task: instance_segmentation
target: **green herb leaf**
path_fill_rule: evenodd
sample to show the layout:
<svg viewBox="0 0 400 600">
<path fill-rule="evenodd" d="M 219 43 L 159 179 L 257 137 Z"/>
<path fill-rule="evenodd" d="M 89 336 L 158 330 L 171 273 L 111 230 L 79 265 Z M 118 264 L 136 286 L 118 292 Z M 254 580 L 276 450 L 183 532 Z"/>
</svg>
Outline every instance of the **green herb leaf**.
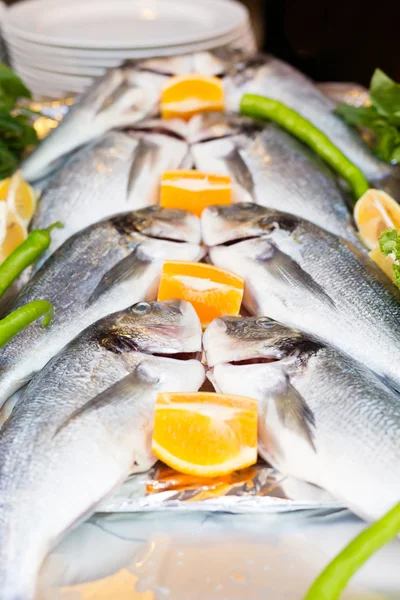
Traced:
<svg viewBox="0 0 400 600">
<path fill-rule="evenodd" d="M 397 259 L 397 253 L 400 257 L 400 237 L 398 231 L 395 229 L 392 230 L 388 230 L 383 232 L 379 238 L 379 244 L 381 252 L 386 256 L 391 255 L 389 254 L 395 253 Z"/>
<path fill-rule="evenodd" d="M 339 103 L 335 111 L 334 112 L 344 118 L 348 124 L 356 126 L 371 127 L 380 117 L 375 107 L 371 106 L 367 107 L 356 107 L 348 105 L 344 103 Z"/>
<path fill-rule="evenodd" d="M 2 97 L 7 97 L 11 98 L 15 100 L 20 97 L 30 98 L 31 94 L 20 78 L 9 68 L 2 63 L 0 63 L 0 102 L 2 99 Z"/>
<path fill-rule="evenodd" d="M 376 69 L 372 78 L 370 88 L 370 96 L 372 105 L 367 107 L 355 107 L 340 103 L 334 112 L 340 116 L 351 126 L 366 128 L 373 133 L 374 144 L 372 150 L 378 157 L 387 162 L 392 163 L 400 162 L 400 85 L 395 82 L 380 69 Z"/>
<path fill-rule="evenodd" d="M 381 251 L 385 256 L 394 255 L 395 261 L 397 261 L 393 263 L 394 282 L 396 286 L 400 287 L 400 264 L 397 263 L 400 259 L 400 237 L 399 233 L 396 229 L 384 231 L 379 238 L 379 246 Z"/>
<path fill-rule="evenodd" d="M 400 84 L 397 84 L 380 69 L 376 69 L 373 75 L 370 86 L 370 97 L 373 104 L 379 113 L 384 116 L 389 118 L 390 122 L 396 125 L 400 125 Z"/>
</svg>

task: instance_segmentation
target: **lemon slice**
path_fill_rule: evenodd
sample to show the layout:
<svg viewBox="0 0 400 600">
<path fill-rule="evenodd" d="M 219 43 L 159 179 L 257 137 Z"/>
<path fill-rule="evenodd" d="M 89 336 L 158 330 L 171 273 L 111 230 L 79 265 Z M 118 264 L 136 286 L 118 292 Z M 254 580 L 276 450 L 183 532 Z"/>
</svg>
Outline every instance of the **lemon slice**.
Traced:
<svg viewBox="0 0 400 600">
<path fill-rule="evenodd" d="M 0 201 L 6 202 L 13 213 L 17 215 L 25 225 L 28 225 L 36 209 L 37 200 L 35 192 L 29 184 L 23 180 L 19 172 L 17 172 L 11 177 L 0 182 Z"/>
<path fill-rule="evenodd" d="M 226 475 L 236 470 L 250 466 L 257 461 L 257 402 L 252 399 L 236 396 L 205 392 L 191 393 L 160 393 L 157 397 L 152 445 L 153 453 L 169 466 L 183 473 L 206 477 L 213 477 Z"/>
<path fill-rule="evenodd" d="M 400 206 L 393 198 L 383 191 L 374 189 L 369 189 L 357 202 L 354 209 L 354 218 L 358 227 L 360 236 L 364 244 L 371 250 L 377 246 L 380 235 L 387 229 L 396 229 L 400 230 Z"/>
</svg>

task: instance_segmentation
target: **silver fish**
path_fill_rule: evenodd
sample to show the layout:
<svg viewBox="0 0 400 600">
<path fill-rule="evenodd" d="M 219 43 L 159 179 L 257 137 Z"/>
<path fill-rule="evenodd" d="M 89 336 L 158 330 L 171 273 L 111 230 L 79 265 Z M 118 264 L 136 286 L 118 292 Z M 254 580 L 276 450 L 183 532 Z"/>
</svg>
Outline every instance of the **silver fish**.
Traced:
<svg viewBox="0 0 400 600">
<path fill-rule="evenodd" d="M 202 213 L 203 240 L 210 247 L 210 259 L 213 264 L 231 270 L 245 278 L 244 306 L 254 315 L 266 315 L 286 325 L 305 331 L 338 348 L 369 366 L 389 384 L 400 391 L 400 378 L 398 366 L 400 359 L 400 292 L 371 260 L 348 241 L 341 239 L 310 223 L 288 214 L 250 204 L 239 204 L 228 206 L 209 207 Z"/>
<path fill-rule="evenodd" d="M 99 502 L 109 495 L 130 473 L 147 470 L 157 461 L 151 451 L 151 438 L 154 406 L 157 393 L 163 391 L 197 391 L 204 380 L 204 368 L 198 360 L 177 360 L 174 356 L 201 351 L 201 325 L 191 304 L 182 301 L 139 303 L 122 312 L 106 317 L 82 332 L 32 380 L 2 430 L 0 438 L 0 496 L 2 508 L 0 516 L 0 600 L 34 600 L 38 571 L 47 552 L 69 528 L 94 511 Z M 150 354 L 170 355 L 170 358 L 157 357 Z"/>
<path fill-rule="evenodd" d="M 130 64 L 129 66 L 109 70 L 103 77 L 96 79 L 92 86 L 80 97 L 76 101 L 58 127 L 51 132 L 23 162 L 21 168 L 23 177 L 29 181 L 37 181 L 49 175 L 59 167 L 60 163 L 68 154 L 108 131 L 114 128 L 130 126 L 144 118 L 157 113 L 160 89 L 165 80 L 165 76 L 153 73 L 140 71 Z"/>
<path fill-rule="evenodd" d="M 107 133 L 97 141 L 88 145 L 73 155 L 53 178 L 43 193 L 31 225 L 33 229 L 46 227 L 57 221 L 62 221 L 64 228 L 53 230 L 51 246 L 44 254 L 36 265 L 36 269 L 70 236 L 105 217 L 158 203 L 159 181 L 163 170 L 180 168 L 188 152 L 188 146 L 184 141 L 156 133 L 140 132 L 116 132 Z"/>
<path fill-rule="evenodd" d="M 240 100 L 244 93 L 250 93 L 264 95 L 282 102 L 297 111 L 327 135 L 331 140 L 348 158 L 362 170 L 373 187 L 379 187 L 400 201 L 400 169 L 394 167 L 381 161 L 375 157 L 354 130 L 345 124 L 343 120 L 333 113 L 336 104 L 321 92 L 309 78 L 291 66 L 271 56 L 261 55 L 237 61 L 229 74 L 223 78 L 228 109 L 237 112 L 239 107 Z"/>
<path fill-rule="evenodd" d="M 230 175 L 236 187 L 235 194 L 235 201 L 253 201 L 267 207 L 285 211 L 306 219 L 336 234 L 359 243 L 348 207 L 351 203 L 346 193 L 339 187 L 336 176 L 306 147 L 273 123 L 266 123 L 264 127 L 243 119 L 218 118 L 227 125 L 224 132 L 221 124 L 222 138 L 198 143 L 191 147 L 196 169 Z M 210 126 L 210 132 L 215 135 L 218 131 L 215 118 Z M 203 127 L 204 137 L 207 128 Z M 230 136 L 226 133 L 230 127 Z"/>
<path fill-rule="evenodd" d="M 0 406 L 15 391 L 23 385 L 76 335 L 92 323 L 108 314 L 125 308 L 135 301 L 154 298 L 163 262 L 168 259 L 185 260 L 199 260 L 204 253 L 200 245 L 200 233 L 199 220 L 192 213 L 155 206 L 118 216 L 94 225 L 70 238 L 64 245 L 60 247 L 30 281 L 19 297 L 15 309 L 34 299 L 45 298 L 53 304 L 55 311 L 54 319 L 46 329 L 34 324 L 20 333 L 0 351 Z"/>
<path fill-rule="evenodd" d="M 397 394 L 388 388 L 367 368 L 344 354 L 303 334 L 264 317 L 236 318 L 224 317 L 213 322 L 204 333 L 204 345 L 209 363 L 213 368 L 209 376 L 218 391 L 254 397 L 259 403 L 259 454 L 281 471 L 324 488 L 358 515 L 367 519 L 377 519 L 398 502 L 400 497 L 400 443 L 400 403 Z"/>
</svg>

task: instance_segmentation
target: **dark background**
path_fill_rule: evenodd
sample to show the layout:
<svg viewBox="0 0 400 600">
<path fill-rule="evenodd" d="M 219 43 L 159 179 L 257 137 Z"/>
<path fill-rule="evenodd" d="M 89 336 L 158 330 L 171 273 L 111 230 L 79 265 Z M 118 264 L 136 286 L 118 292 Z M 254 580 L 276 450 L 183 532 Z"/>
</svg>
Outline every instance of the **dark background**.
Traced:
<svg viewBox="0 0 400 600">
<path fill-rule="evenodd" d="M 330 0 L 261 0 L 258 4 L 265 26 L 263 34 L 263 48 L 295 65 L 315 79 L 321 81 L 354 81 L 368 85 L 374 69 L 378 66 L 400 83 L 400 0 Z"/>
<path fill-rule="evenodd" d="M 255 31 L 260 48 L 270 52 L 288 61 L 319 81 L 351 81 L 368 85 L 374 69 L 379 66 L 390 76 L 400 83 L 400 0 L 241 0 L 250 10 Z M 5 0 L 9 4 L 16 0 Z"/>
</svg>

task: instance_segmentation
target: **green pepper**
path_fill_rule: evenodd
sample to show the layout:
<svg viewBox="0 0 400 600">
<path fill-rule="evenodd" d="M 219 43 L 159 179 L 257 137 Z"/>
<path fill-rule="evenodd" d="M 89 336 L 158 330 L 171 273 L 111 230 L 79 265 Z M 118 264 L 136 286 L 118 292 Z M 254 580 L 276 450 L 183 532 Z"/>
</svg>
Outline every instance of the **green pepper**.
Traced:
<svg viewBox="0 0 400 600">
<path fill-rule="evenodd" d="M 23 329 L 41 317 L 43 317 L 42 327 L 47 327 L 53 317 L 54 312 L 53 305 L 45 300 L 33 300 L 33 302 L 28 302 L 5 317 L 0 322 L 0 349 Z"/>
<path fill-rule="evenodd" d="M 280 102 L 266 97 L 246 93 L 242 98 L 240 105 L 240 112 L 247 116 L 272 120 L 288 131 L 307 145 L 326 162 L 350 184 L 356 199 L 360 198 L 369 188 L 368 182 L 363 174 L 329 139 L 326 135 L 298 113 Z"/>
<path fill-rule="evenodd" d="M 30 233 L 25 241 L 10 254 L 0 266 L 0 298 L 12 283 L 27 267 L 38 259 L 45 250 L 50 246 L 51 240 L 51 231 L 55 228 L 62 228 L 63 226 L 60 222 L 56 222 L 47 228 L 35 230 Z"/>
<path fill-rule="evenodd" d="M 398 504 L 379 520 L 368 527 L 349 544 L 325 569 L 318 577 L 309 590 L 304 600 L 337 600 L 348 583 L 350 579 L 363 564 L 377 551 L 387 543 L 396 537 L 400 530 L 400 504 Z"/>
</svg>

